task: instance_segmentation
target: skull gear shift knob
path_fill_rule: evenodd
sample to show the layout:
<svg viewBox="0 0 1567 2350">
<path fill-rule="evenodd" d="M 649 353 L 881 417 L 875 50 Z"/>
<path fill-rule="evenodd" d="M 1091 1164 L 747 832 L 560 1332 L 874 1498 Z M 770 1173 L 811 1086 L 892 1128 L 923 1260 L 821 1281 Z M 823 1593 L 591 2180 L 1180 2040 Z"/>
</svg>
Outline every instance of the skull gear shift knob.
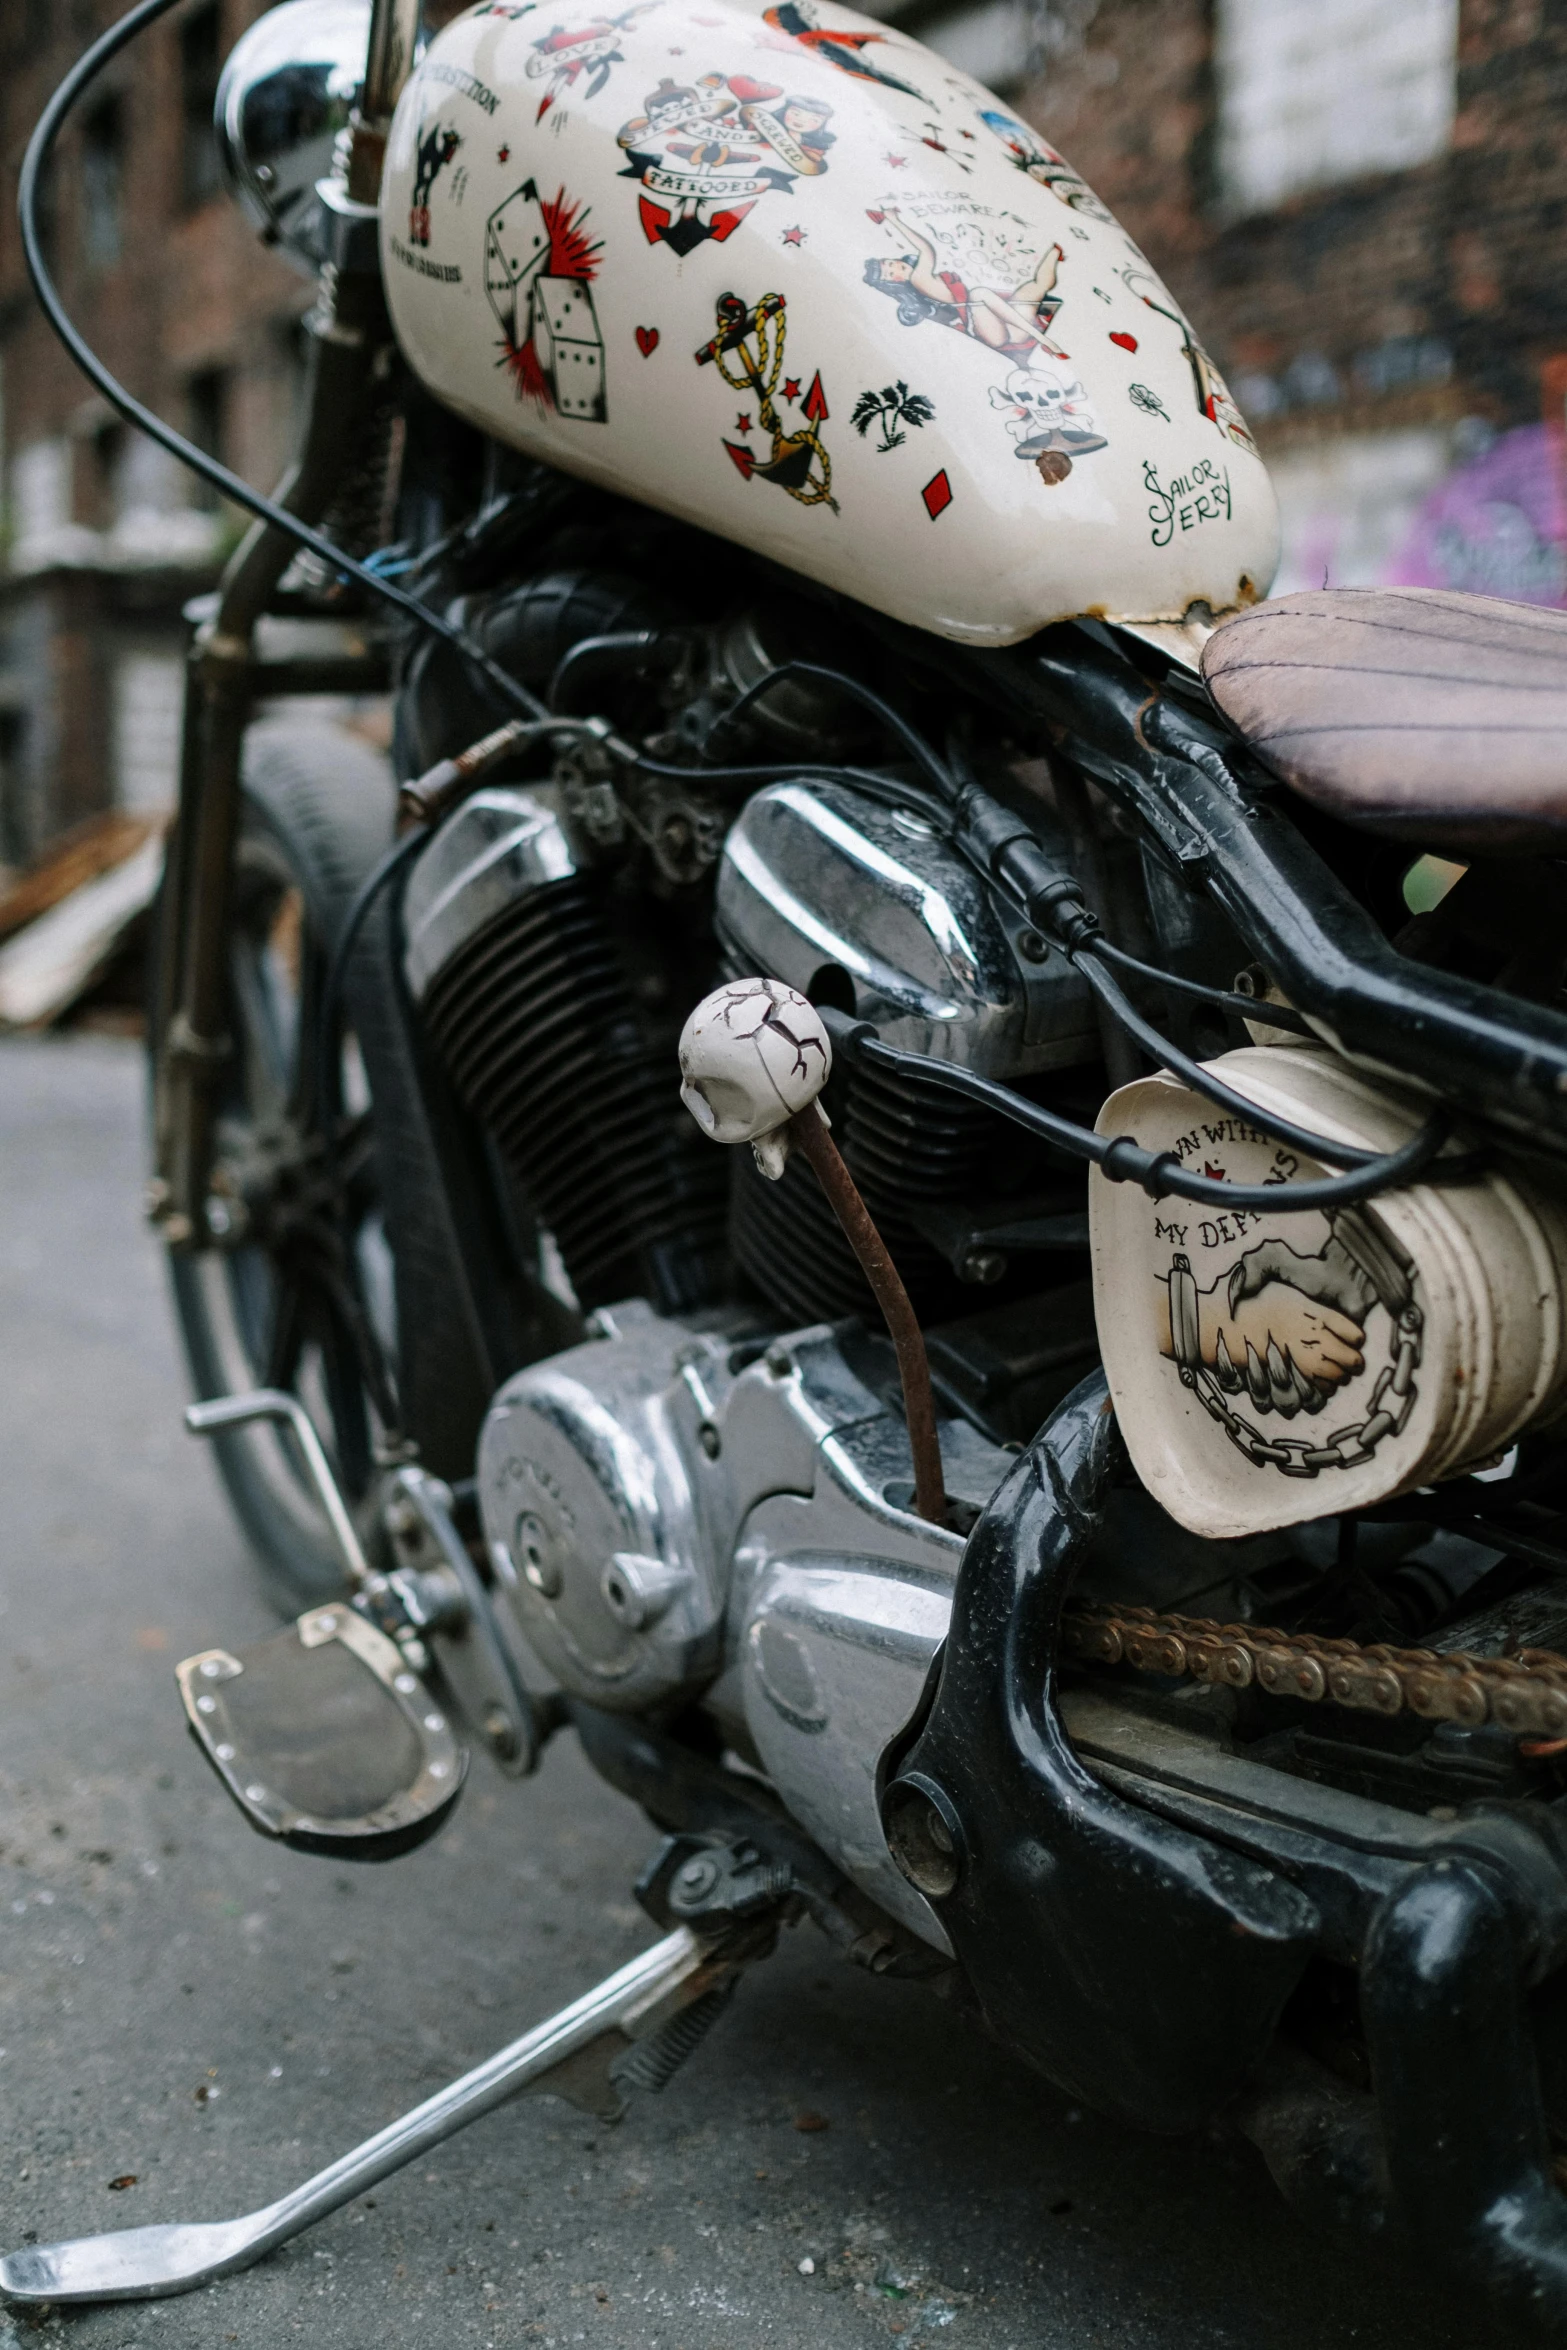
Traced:
<svg viewBox="0 0 1567 2350">
<path fill-rule="evenodd" d="M 831 1049 L 825 1026 L 809 1000 L 777 980 L 755 978 L 736 981 L 709 994 L 689 1016 L 680 1038 L 681 1099 L 709 1138 L 727 1144 L 761 1141 L 814 1102 L 830 1075 Z"/>
</svg>

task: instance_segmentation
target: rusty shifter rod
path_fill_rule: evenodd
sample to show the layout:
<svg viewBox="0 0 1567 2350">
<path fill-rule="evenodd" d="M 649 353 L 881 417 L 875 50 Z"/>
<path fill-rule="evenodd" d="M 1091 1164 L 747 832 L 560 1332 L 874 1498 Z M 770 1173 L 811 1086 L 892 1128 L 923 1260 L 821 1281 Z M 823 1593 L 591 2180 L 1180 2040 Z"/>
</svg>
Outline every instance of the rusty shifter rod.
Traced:
<svg viewBox="0 0 1567 2350">
<path fill-rule="evenodd" d="M 932 1523 L 945 1524 L 946 1500 L 928 1358 L 922 1331 L 896 1266 L 836 1144 L 818 1103 L 814 1100 L 789 1121 L 788 1131 L 811 1167 L 861 1267 L 883 1313 L 897 1356 L 913 1465 L 916 1513 Z"/>
</svg>

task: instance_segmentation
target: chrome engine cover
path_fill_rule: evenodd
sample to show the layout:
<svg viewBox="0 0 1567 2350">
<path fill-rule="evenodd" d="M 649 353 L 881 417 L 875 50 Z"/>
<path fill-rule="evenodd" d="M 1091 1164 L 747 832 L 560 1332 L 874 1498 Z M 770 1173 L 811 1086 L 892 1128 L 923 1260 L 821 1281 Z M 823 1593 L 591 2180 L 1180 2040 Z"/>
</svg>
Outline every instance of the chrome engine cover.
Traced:
<svg viewBox="0 0 1567 2350">
<path fill-rule="evenodd" d="M 578 873 L 579 860 L 565 829 L 557 792 L 548 785 L 523 788 L 494 786 L 475 791 L 448 817 L 415 861 L 403 900 L 404 971 L 413 1000 L 420 1003 L 434 979 L 463 945 L 520 897 Z"/>
<path fill-rule="evenodd" d="M 491 1559 L 530 1645 L 571 1693 L 610 1710 L 637 1711 L 666 1700 L 704 1698 L 733 1748 L 765 1771 L 794 1815 L 859 1886 L 931 1944 L 947 1947 L 936 1916 L 896 1869 L 881 1832 L 877 1790 L 879 1761 L 916 1710 L 949 1616 L 962 1539 L 913 1516 L 905 1425 L 851 1368 L 833 1331 L 823 1324 L 771 1342 L 763 1353 L 665 1319 L 635 1300 L 595 1317 L 599 1336 L 514 1376 L 495 1398 L 480 1441 L 479 1497 Z M 956 1420 L 941 1426 L 948 1493 L 979 1508 L 1005 1476 L 1011 1457 Z"/>
<path fill-rule="evenodd" d="M 495 1571 L 533 1648 L 568 1690 L 610 1710 L 635 1711 L 701 1685 L 718 1668 L 728 1552 L 725 1480 L 711 1473 L 718 1410 L 730 1384 L 726 1344 L 660 1318 L 642 1300 L 594 1316 L 598 1336 L 517 1374 L 498 1392 L 481 1434 L 477 1475 L 485 1533 Z"/>
<path fill-rule="evenodd" d="M 887 1042 L 1002 1078 L 1090 1060 L 1099 1050 L 1090 990 L 1062 956 L 996 898 L 973 868 L 917 813 L 888 807 L 846 786 L 790 780 L 767 787 L 748 800 L 726 838 L 716 877 L 715 919 L 737 968 L 780 979 L 808 996 L 824 967 L 835 966 L 852 981 L 856 1016 L 874 1022 Z M 1047 810 L 1030 813 L 1040 837 L 1067 855 Z"/>
</svg>

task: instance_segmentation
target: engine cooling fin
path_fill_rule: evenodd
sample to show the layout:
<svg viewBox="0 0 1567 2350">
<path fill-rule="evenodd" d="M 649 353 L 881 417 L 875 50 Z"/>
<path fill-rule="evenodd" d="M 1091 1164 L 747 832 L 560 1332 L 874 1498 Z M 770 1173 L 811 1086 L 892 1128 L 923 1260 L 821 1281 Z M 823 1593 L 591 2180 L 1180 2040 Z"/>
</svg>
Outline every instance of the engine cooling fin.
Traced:
<svg viewBox="0 0 1567 2350">
<path fill-rule="evenodd" d="M 895 1261 L 917 1312 L 926 1320 L 972 1309 L 973 1293 L 911 1219 L 918 1203 L 947 1201 L 981 1189 L 997 1122 L 989 1112 L 930 1085 L 882 1071 L 856 1070 L 831 1112 L 843 1155 Z M 735 1152 L 733 1223 L 735 1255 L 749 1282 L 793 1321 L 879 1316 L 872 1293 L 827 1202 L 803 1160 L 792 1159 L 777 1183 L 761 1177 L 748 1151 Z"/>
<path fill-rule="evenodd" d="M 576 874 L 522 896 L 456 952 L 429 986 L 421 1010 L 462 1098 L 491 1133 L 557 1245 L 579 1301 L 588 1308 L 634 1294 L 650 1295 L 666 1313 L 696 1307 L 715 1293 L 724 1259 L 723 1167 L 683 1114 L 668 1076 L 673 1050 L 656 1051 L 629 1007 L 626 978 L 612 942 L 607 914 L 591 884 Z"/>
</svg>

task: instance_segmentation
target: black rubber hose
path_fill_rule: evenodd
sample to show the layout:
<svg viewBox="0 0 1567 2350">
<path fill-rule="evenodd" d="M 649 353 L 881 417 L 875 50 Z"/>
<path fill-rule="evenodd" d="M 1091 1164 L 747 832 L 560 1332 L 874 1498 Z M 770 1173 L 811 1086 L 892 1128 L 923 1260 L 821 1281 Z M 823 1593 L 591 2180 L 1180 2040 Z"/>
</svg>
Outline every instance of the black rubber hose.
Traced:
<svg viewBox="0 0 1567 2350">
<path fill-rule="evenodd" d="M 712 733 L 716 735 L 741 717 L 749 707 L 779 683 L 797 677 L 827 683 L 869 709 L 904 746 L 929 778 L 944 803 L 952 801 L 957 787 L 948 770 L 917 730 L 883 697 L 857 679 L 832 667 L 801 660 L 789 660 L 778 665 L 743 691 L 715 723 Z"/>
<path fill-rule="evenodd" d="M 97 357 L 65 311 L 43 254 L 37 219 L 38 185 L 61 129 L 77 101 L 107 65 L 145 29 L 178 4 L 178 0 L 142 0 L 92 44 L 52 95 L 29 140 L 20 175 L 18 213 L 25 264 L 44 313 L 78 367 L 122 416 L 236 504 L 291 536 L 301 545 L 449 645 L 517 709 L 534 718 L 548 715 L 543 704 L 457 627 L 255 489 L 136 400 Z"/>
<path fill-rule="evenodd" d="M 1155 1061 L 1166 1067 L 1205 1098 L 1303 1153 L 1351 1168 L 1376 1164 L 1385 1154 L 1337 1142 L 1256 1105 L 1178 1049 L 1138 1013 L 1097 957 L 1096 945 L 1071 954 L 1072 964 L 1106 1005 L 1114 1018 Z"/>
<path fill-rule="evenodd" d="M 1161 969 L 1109 943 L 1101 934 L 1095 937 L 1092 951 L 1104 960 L 1186 998 L 1212 1005 L 1238 1018 L 1253 1020 L 1318 1042 L 1323 1041 L 1302 1014 L 1289 1007 L 1210 986 Z"/>
<path fill-rule="evenodd" d="M 378 896 L 429 838 L 429 826 L 413 830 L 384 854 L 363 882 L 350 905 L 330 959 L 322 993 L 315 1038 L 317 1095 L 321 1106 L 322 1130 L 329 1156 L 333 1155 L 332 1123 L 339 1106 L 339 1088 L 331 1056 L 337 1006 L 349 960 L 362 926 Z"/>
</svg>

